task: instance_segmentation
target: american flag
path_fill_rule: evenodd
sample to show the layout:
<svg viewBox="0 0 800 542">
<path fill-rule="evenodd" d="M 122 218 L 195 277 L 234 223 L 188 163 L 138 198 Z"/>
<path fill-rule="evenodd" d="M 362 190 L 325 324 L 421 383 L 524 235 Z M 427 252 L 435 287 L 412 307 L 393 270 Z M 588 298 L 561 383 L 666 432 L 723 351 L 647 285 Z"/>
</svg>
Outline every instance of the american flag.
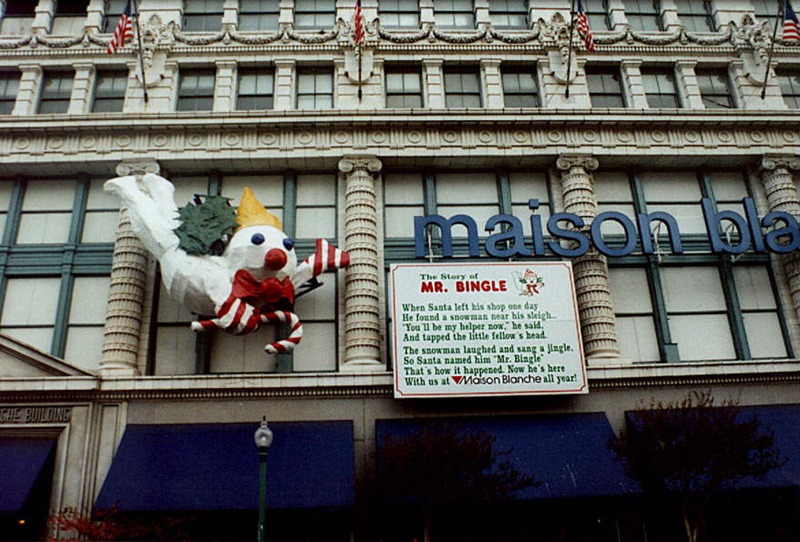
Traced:
<svg viewBox="0 0 800 542">
<path fill-rule="evenodd" d="M 786 0 L 784 6 L 784 12 L 783 31 L 782 36 L 783 40 L 789 41 L 800 42 L 800 22 L 789 1 L 790 0 Z"/>
<path fill-rule="evenodd" d="M 364 18 L 361 6 L 361 0 L 356 0 L 354 9 L 353 24 L 354 29 L 353 32 L 353 38 L 356 45 L 363 46 L 365 41 L 365 37 Z"/>
<path fill-rule="evenodd" d="M 107 54 L 115 54 L 118 50 L 124 47 L 126 41 L 133 37 L 131 4 L 131 0 L 128 0 L 118 22 L 107 48 Z"/>
<path fill-rule="evenodd" d="M 587 17 L 581 0 L 577 0 L 577 5 L 576 26 L 578 34 L 584 39 L 586 49 L 590 52 L 595 52 L 595 45 Z"/>
</svg>

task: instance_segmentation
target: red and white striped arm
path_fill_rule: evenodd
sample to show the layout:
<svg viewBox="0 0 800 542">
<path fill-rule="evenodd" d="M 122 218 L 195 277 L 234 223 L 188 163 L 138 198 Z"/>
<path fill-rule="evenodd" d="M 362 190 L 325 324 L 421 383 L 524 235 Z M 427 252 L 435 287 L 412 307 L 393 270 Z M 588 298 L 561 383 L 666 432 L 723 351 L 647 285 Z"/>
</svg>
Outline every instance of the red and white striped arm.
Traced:
<svg viewBox="0 0 800 542">
<path fill-rule="evenodd" d="M 289 337 L 267 344 L 265 348 L 266 353 L 271 354 L 290 353 L 301 340 L 303 336 L 303 326 L 299 318 L 295 313 L 287 311 L 276 311 L 261 315 L 262 323 L 288 323 L 290 330 Z"/>
<path fill-rule="evenodd" d="M 222 304 L 217 311 L 217 318 L 208 320 L 203 320 L 192 322 L 191 329 L 196 332 L 203 332 L 218 328 L 230 333 L 237 335 L 243 335 L 251 333 L 257 330 L 262 322 L 262 315 L 258 309 L 231 294 Z"/>
<path fill-rule="evenodd" d="M 348 267 L 350 264 L 350 256 L 348 252 L 339 249 L 323 239 L 317 239 L 316 242 L 315 252 L 300 264 L 298 266 L 291 279 L 293 284 L 296 288 L 312 278 L 318 276 L 324 272 Z"/>
</svg>

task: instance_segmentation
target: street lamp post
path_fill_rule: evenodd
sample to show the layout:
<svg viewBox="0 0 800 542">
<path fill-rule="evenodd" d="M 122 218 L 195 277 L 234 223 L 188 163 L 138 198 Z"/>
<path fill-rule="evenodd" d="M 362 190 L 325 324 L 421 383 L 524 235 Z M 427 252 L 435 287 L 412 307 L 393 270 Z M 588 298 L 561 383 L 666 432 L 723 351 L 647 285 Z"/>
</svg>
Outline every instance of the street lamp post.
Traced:
<svg viewBox="0 0 800 542">
<path fill-rule="evenodd" d="M 256 446 L 258 450 L 259 462 L 259 502 L 258 531 L 257 538 L 258 542 L 266 542 L 265 530 L 266 516 L 266 493 L 267 471 L 267 457 L 268 449 L 272 443 L 273 439 L 273 433 L 269 428 L 265 417 L 263 417 L 259 428 L 255 431 L 254 438 Z"/>
</svg>

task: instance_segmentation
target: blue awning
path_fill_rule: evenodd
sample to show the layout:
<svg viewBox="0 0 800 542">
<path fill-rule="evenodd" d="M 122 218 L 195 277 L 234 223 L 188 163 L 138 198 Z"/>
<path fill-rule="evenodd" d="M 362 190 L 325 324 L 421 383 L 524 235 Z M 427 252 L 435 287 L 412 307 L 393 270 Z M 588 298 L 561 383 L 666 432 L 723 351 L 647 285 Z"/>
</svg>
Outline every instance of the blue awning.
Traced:
<svg viewBox="0 0 800 542">
<path fill-rule="evenodd" d="M 516 496 L 521 499 L 558 498 L 625 495 L 639 491 L 638 484 L 628 478 L 608 447 L 609 441 L 614 438 L 614 433 L 605 415 L 601 413 L 588 414 L 499 417 L 448 418 L 446 422 L 457 429 L 488 433 L 495 437 L 494 448 L 496 452 L 510 450 L 510 454 L 502 459 L 510 459 L 517 469 L 535 478 L 541 485 L 520 491 Z M 379 446 L 388 435 L 399 437 L 413 433 L 432 420 L 413 419 L 409 420 L 377 420 L 376 432 Z"/>
<path fill-rule="evenodd" d="M 96 503 L 96 507 L 106 509 L 118 504 L 122 510 L 135 511 L 164 510 L 205 510 L 256 509 L 258 502 L 259 467 L 257 450 L 253 439 L 258 423 L 235 424 L 128 425 Z M 268 453 L 267 506 L 271 508 L 319 508 L 351 506 L 354 501 L 354 486 L 353 426 L 351 421 L 326 422 L 281 422 L 269 423 L 275 437 Z"/>
<path fill-rule="evenodd" d="M 52 439 L 16 439 L 2 438 L 0 442 L 0 512 L 16 512 L 21 510 L 52 450 L 56 441 Z"/>
<path fill-rule="evenodd" d="M 772 432 L 774 439 L 774 444 L 780 455 L 786 461 L 783 465 L 770 471 L 761 479 L 748 478 L 737 482 L 734 487 L 742 489 L 749 488 L 783 488 L 800 487 L 800 405 L 791 405 L 740 406 L 737 421 L 749 420 L 754 417 L 760 422 L 762 430 Z M 626 417 L 629 426 L 635 427 L 637 423 L 637 411 L 628 411 Z"/>
<path fill-rule="evenodd" d="M 739 487 L 766 488 L 781 488 L 800 487 L 800 405 L 773 405 L 769 406 L 761 406 L 741 407 L 742 417 L 755 416 L 761 423 L 762 428 L 771 431 L 774 437 L 774 444 L 781 456 L 786 462 L 780 467 L 772 470 L 761 480 L 748 479 L 739 483 Z"/>
</svg>

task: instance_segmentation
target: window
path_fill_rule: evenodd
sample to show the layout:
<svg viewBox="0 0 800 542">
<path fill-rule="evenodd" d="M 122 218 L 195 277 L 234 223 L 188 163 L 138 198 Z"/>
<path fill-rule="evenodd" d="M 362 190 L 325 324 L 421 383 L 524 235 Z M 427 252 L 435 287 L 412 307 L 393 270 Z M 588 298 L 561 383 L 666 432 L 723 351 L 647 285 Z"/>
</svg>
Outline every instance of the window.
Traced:
<svg viewBox="0 0 800 542">
<path fill-rule="evenodd" d="M 51 33 L 58 35 L 65 35 L 79 33 L 82 31 L 84 21 L 86 17 L 89 0 L 58 0 L 55 4 L 55 10 Z"/>
<path fill-rule="evenodd" d="M 434 17 L 436 26 L 444 28 L 475 28 L 475 20 L 473 4 L 472 0 L 437 0 L 434 4 Z"/>
<path fill-rule="evenodd" d="M 256 69 L 240 69 L 238 75 L 238 92 L 236 110 L 265 110 L 273 108 L 274 88 L 274 74 L 272 70 L 268 69 Z"/>
<path fill-rule="evenodd" d="M 733 108 L 734 104 L 729 82 L 727 70 L 723 69 L 696 69 L 696 75 L 702 99 L 706 109 L 727 108 Z"/>
<path fill-rule="evenodd" d="M 381 23 L 384 27 L 391 28 L 419 28 L 420 24 L 419 9 L 419 4 L 418 0 L 379 0 L 378 11 Z"/>
<path fill-rule="evenodd" d="M 540 107 L 539 93 L 535 65 L 528 68 L 516 68 L 504 69 L 502 74 L 504 101 L 505 107 Z"/>
<path fill-rule="evenodd" d="M 774 30 L 774 24 L 779 18 L 779 4 L 774 0 L 751 0 L 751 3 L 754 9 L 754 13 L 757 23 L 768 22 L 770 31 Z"/>
<path fill-rule="evenodd" d="M 418 108 L 423 107 L 423 98 L 421 78 L 421 73 L 419 69 L 386 67 L 386 108 Z"/>
<path fill-rule="evenodd" d="M 104 6 L 103 24 L 102 29 L 104 33 L 113 33 L 116 27 L 120 16 L 124 10 L 128 0 L 106 0 Z"/>
<path fill-rule="evenodd" d="M 646 99 L 650 108 L 680 108 L 681 104 L 675 83 L 674 71 L 670 69 L 642 68 L 641 72 Z"/>
<path fill-rule="evenodd" d="M 625 107 L 625 100 L 622 85 L 622 80 L 620 71 L 617 67 L 603 66 L 587 66 L 586 71 L 587 83 L 592 107 L 597 108 L 620 108 Z"/>
<path fill-rule="evenodd" d="M 128 74 L 124 71 L 98 71 L 97 75 L 92 112 L 98 113 L 103 112 L 121 112 L 123 109 L 127 86 Z"/>
<path fill-rule="evenodd" d="M 523 29 L 528 27 L 528 19 L 527 4 L 525 0 L 498 0 L 489 3 L 489 13 L 490 21 L 493 27 L 503 29 Z"/>
<path fill-rule="evenodd" d="M 711 10 L 711 4 L 709 0 L 675 0 L 680 23 L 689 31 L 693 31 L 706 32 L 715 30 Z"/>
<path fill-rule="evenodd" d="M 684 249 L 684 254 L 644 255 L 635 252 L 629 257 L 616 258 L 609 273 L 622 355 L 636 361 L 697 361 L 782 358 L 790 355 L 785 330 L 780 321 L 780 309 L 775 292 L 767 255 L 746 253 L 734 262 L 728 255 L 711 254 L 699 201 L 701 197 L 710 197 L 716 208 L 742 211 L 740 200 L 748 195 L 743 173 L 735 171 L 715 171 L 708 174 L 699 174 L 689 171 L 646 171 L 635 175 L 612 172 L 595 173 L 594 178 L 599 203 L 604 210 L 616 210 L 624 214 L 663 211 L 676 217 Z M 651 226 L 651 238 L 656 246 L 667 244 L 667 229 L 655 221 Z M 650 295 L 630 296 L 631 291 L 649 291 Z M 643 257 L 649 264 L 638 263 Z"/>
<path fill-rule="evenodd" d="M 789 109 L 800 109 L 800 70 L 795 69 L 777 69 L 776 73 L 778 81 L 784 101 Z"/>
<path fill-rule="evenodd" d="M 0 203 L 3 219 L 1 225 L 3 250 L 10 255 L 0 266 L 3 280 L 0 325 L 3 332 L 84 368 L 97 369 L 100 359 L 114 240 L 118 215 L 117 199 L 104 192 L 102 186 L 105 179 L 75 181 L 62 178 L 57 180 L 21 180 L 14 182 L 0 182 Z"/>
<path fill-rule="evenodd" d="M 273 31 L 279 29 L 279 0 L 239 0 L 238 29 L 242 31 Z"/>
<path fill-rule="evenodd" d="M 58 114 L 67 113 L 69 108 L 74 76 L 73 72 L 49 71 L 44 71 L 43 80 L 39 104 L 38 113 L 43 114 Z"/>
<path fill-rule="evenodd" d="M 89 4 L 89 0 L 57 0 L 56 4 L 55 15 L 56 17 L 61 16 L 85 16 Z"/>
<path fill-rule="evenodd" d="M 295 310 L 303 322 L 304 336 L 298 347 L 290 354 L 271 356 L 264 353 L 264 345 L 278 338 L 278 326 L 267 325 L 246 336 L 235 336 L 220 332 L 212 334 L 193 334 L 187 325 L 196 317 L 172 301 L 162 289 L 157 300 L 156 345 L 150 373 L 162 375 L 205 373 L 294 372 L 328 372 L 337 370 L 337 278 L 335 274 L 326 274 L 321 280 L 323 286 L 297 298 Z M 176 189 L 175 201 L 181 206 L 192 199 L 195 194 L 218 194 L 230 198 L 232 205 L 237 206 L 244 187 L 250 187 L 259 201 L 273 214 L 281 219 L 284 232 L 296 242 L 295 248 L 299 262 L 314 252 L 315 238 L 325 238 L 332 241 L 337 237 L 336 220 L 337 183 L 335 174 L 227 175 L 212 177 L 186 177 L 173 179 Z"/>
<path fill-rule="evenodd" d="M 330 69 L 318 68 L 297 69 L 297 108 L 309 110 L 328 109 L 333 109 L 333 73 Z"/>
<path fill-rule="evenodd" d="M 627 20 L 631 27 L 636 30 L 647 31 L 658 31 L 662 30 L 660 7 L 658 0 L 624 0 L 625 14 Z"/>
<path fill-rule="evenodd" d="M 215 80 L 215 74 L 213 70 L 207 69 L 188 69 L 180 71 L 177 110 L 180 111 L 209 111 L 213 110 L 213 103 Z"/>
<path fill-rule="evenodd" d="M 0 72 L 0 115 L 10 114 L 13 111 L 19 87 L 19 74 L 11 72 Z"/>
<path fill-rule="evenodd" d="M 0 34 L 5 35 L 27 35 L 31 33 L 32 29 L 32 24 L 35 17 L 35 10 L 37 3 L 30 0 L 6 0 L 4 8 L 0 8 Z"/>
<path fill-rule="evenodd" d="M 598 30 L 607 30 L 611 28 L 610 20 L 608 12 L 608 4 L 607 0 L 583 0 L 586 15 L 588 19 L 590 28 L 595 31 Z"/>
<path fill-rule="evenodd" d="M 335 0 L 296 0 L 295 5 L 294 19 L 295 28 L 302 30 L 326 30 L 330 29 L 335 25 L 336 13 Z"/>
<path fill-rule="evenodd" d="M 477 69 L 462 68 L 446 69 L 444 75 L 444 83 L 446 107 L 451 108 L 478 108 L 482 107 L 480 74 Z"/>
<path fill-rule="evenodd" d="M 221 28 L 223 13 L 223 0 L 184 0 L 183 25 L 182 29 L 185 31 L 217 31 Z"/>
</svg>

